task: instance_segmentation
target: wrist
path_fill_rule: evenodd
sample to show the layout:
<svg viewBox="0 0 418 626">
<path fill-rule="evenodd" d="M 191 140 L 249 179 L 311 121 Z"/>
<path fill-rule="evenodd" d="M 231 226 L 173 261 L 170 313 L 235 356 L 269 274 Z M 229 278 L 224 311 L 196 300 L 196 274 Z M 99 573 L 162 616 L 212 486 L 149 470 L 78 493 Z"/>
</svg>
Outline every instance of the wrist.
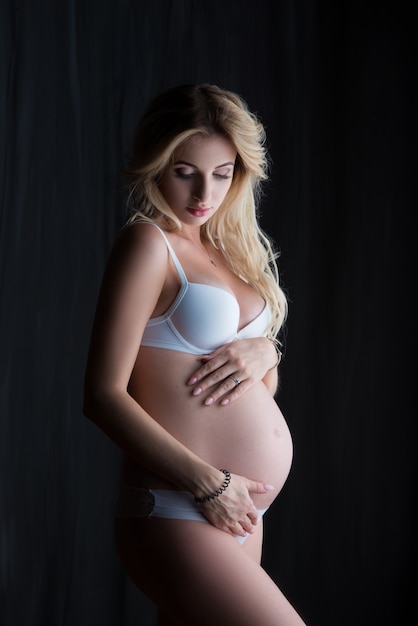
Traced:
<svg viewBox="0 0 418 626">
<path fill-rule="evenodd" d="M 220 470 L 224 475 L 224 479 L 222 484 L 214 491 L 208 494 L 204 495 L 200 497 L 195 496 L 195 502 L 200 505 L 201 505 L 220 496 L 228 487 L 230 483 L 231 479 L 231 475 L 229 471 L 225 469 Z"/>
<path fill-rule="evenodd" d="M 207 496 L 216 492 L 224 484 L 226 476 L 223 471 L 210 465 L 207 465 L 202 472 L 197 475 L 190 490 L 196 500 L 204 499 Z"/>
<path fill-rule="evenodd" d="M 269 371 L 275 368 L 280 364 L 282 357 L 282 353 L 280 349 L 279 350 L 278 342 L 277 340 L 269 337 L 267 337 L 267 339 L 273 346 L 275 350 L 276 354 L 276 358 L 275 363 L 266 371 Z"/>
</svg>

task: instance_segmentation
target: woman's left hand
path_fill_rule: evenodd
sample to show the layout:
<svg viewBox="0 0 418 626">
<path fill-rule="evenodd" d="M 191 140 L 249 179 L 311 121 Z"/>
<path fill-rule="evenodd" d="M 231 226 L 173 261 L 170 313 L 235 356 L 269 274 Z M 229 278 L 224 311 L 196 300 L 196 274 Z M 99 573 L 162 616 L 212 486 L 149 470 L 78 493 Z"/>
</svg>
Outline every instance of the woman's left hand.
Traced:
<svg viewBox="0 0 418 626">
<path fill-rule="evenodd" d="M 269 370 L 273 369 L 278 360 L 276 351 L 272 342 L 264 337 L 235 340 L 220 347 L 210 354 L 201 358 L 203 365 L 194 372 L 186 383 L 194 388 L 192 394 L 199 397 L 212 387 L 210 394 L 204 398 L 204 405 L 211 405 L 221 398 L 220 405 L 227 405 L 238 398 L 256 383 L 261 381 Z"/>
</svg>

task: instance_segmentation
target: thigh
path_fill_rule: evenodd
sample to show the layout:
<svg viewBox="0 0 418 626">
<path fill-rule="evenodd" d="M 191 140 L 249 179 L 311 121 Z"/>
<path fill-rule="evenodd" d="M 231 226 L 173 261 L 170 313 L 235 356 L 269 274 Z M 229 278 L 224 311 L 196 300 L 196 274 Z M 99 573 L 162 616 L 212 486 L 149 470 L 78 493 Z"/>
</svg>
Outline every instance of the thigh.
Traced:
<svg viewBox="0 0 418 626">
<path fill-rule="evenodd" d="M 249 535 L 241 547 L 257 564 L 261 563 L 262 552 L 263 534 L 263 521 L 262 517 L 259 521 L 253 534 Z"/>
<path fill-rule="evenodd" d="M 121 519 L 116 521 L 116 541 L 119 555 L 126 572 L 137 586 L 176 624 L 183 626 L 212 626 L 217 623 L 226 626 L 301 626 L 305 624 L 279 589 L 250 553 L 231 536 L 206 523 L 186 520 L 153 519 L 149 520 Z M 255 539 L 252 535 L 247 541 Z"/>
</svg>

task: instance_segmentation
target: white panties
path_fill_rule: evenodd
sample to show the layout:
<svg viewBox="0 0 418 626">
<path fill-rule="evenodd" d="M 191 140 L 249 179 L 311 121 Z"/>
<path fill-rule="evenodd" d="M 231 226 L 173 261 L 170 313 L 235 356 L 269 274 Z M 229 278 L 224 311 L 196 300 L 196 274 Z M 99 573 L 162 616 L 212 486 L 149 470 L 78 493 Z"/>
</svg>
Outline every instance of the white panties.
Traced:
<svg viewBox="0 0 418 626">
<path fill-rule="evenodd" d="M 154 517 L 170 519 L 175 519 L 192 520 L 209 523 L 201 510 L 201 506 L 196 503 L 192 494 L 188 492 L 172 490 L 138 488 L 122 485 L 120 491 L 116 509 L 116 516 L 124 518 L 129 517 L 134 517 L 145 518 Z M 244 537 L 236 536 L 236 540 L 240 543 L 244 542 L 248 535 Z M 261 519 L 267 509 L 259 510 L 258 519 Z"/>
</svg>

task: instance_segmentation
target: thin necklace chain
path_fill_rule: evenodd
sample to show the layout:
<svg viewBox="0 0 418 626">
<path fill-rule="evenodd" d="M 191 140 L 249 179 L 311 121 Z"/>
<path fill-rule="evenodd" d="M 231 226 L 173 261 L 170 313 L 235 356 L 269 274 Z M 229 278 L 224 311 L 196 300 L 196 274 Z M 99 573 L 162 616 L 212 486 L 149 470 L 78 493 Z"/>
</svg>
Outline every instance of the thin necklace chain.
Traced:
<svg viewBox="0 0 418 626">
<path fill-rule="evenodd" d="M 217 267 L 217 265 L 215 261 L 210 257 L 209 253 L 205 244 L 203 242 L 203 245 L 205 249 L 206 253 L 211 264 L 215 267 Z"/>
</svg>

